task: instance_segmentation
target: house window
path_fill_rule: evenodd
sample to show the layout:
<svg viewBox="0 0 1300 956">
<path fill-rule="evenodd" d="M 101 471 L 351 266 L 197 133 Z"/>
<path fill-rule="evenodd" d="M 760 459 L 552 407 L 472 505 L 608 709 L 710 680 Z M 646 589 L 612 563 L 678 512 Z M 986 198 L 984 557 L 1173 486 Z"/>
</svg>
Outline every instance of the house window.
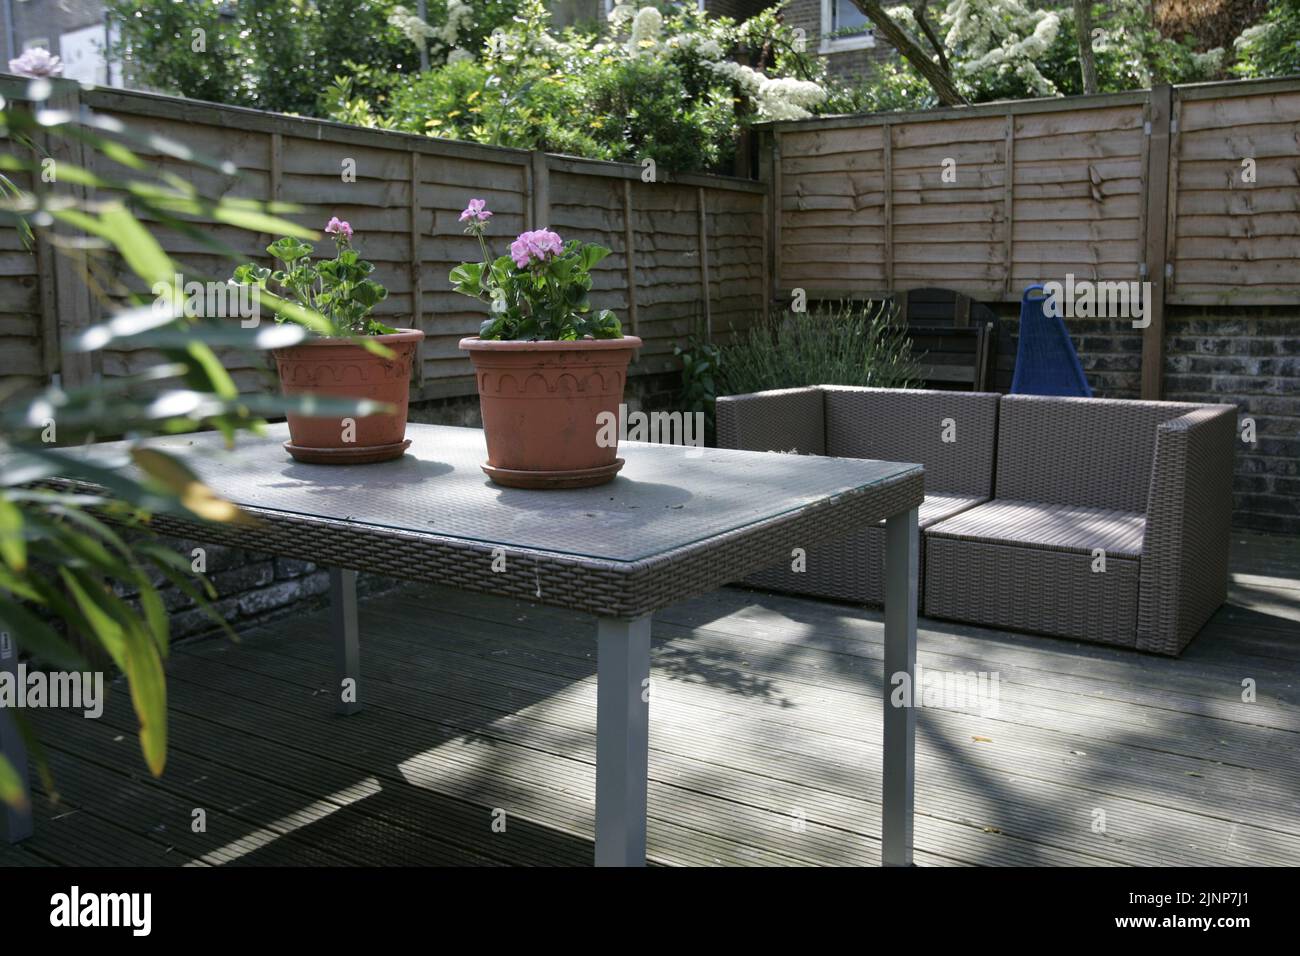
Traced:
<svg viewBox="0 0 1300 956">
<path fill-rule="evenodd" d="M 819 52 L 824 54 L 849 50 L 875 47 L 875 38 L 868 19 L 851 0 L 822 0 L 822 41 Z"/>
</svg>

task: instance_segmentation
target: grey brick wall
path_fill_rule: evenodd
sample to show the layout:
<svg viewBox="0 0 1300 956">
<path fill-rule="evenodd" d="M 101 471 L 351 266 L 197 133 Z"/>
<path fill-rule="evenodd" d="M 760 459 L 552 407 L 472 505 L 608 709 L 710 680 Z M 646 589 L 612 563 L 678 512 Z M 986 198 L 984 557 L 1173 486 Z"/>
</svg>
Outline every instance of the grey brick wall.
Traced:
<svg viewBox="0 0 1300 956">
<path fill-rule="evenodd" d="M 1281 533 L 1300 534 L 1300 307 L 1179 308 L 1166 318 L 1165 399 L 1236 403 L 1241 417 L 1255 421 L 1255 442 L 1239 444 L 1234 484 L 1235 522 L 1242 527 Z"/>
<path fill-rule="evenodd" d="M 1286 534 L 1300 534 L 1300 306 L 1290 307 L 1169 307 L 1166 313 L 1163 399 L 1173 401 L 1236 403 L 1240 417 L 1254 419 L 1256 442 L 1239 444 L 1234 478 L 1234 524 L 1239 527 Z M 1133 399 L 1141 397 L 1141 333 L 1127 321 L 1065 320 L 1089 382 L 1096 396 Z M 1019 310 L 1015 303 L 993 307 L 1002 319 L 997 388 L 1009 389 L 1014 368 Z"/>
<path fill-rule="evenodd" d="M 208 543 L 198 539 L 166 538 L 161 542 L 189 559 L 195 548 L 204 548 L 208 577 L 218 593 L 211 607 L 235 629 L 255 626 L 285 615 L 325 606 L 328 602 L 328 572 L 313 563 L 277 557 L 267 554 Z M 172 640 L 176 640 L 217 630 L 210 616 L 196 606 L 188 595 L 159 576 L 154 581 L 170 615 Z M 363 574 L 359 579 L 358 588 L 362 593 L 375 594 L 396 587 L 397 581 Z M 125 590 L 123 596 L 129 598 L 135 594 Z"/>
</svg>

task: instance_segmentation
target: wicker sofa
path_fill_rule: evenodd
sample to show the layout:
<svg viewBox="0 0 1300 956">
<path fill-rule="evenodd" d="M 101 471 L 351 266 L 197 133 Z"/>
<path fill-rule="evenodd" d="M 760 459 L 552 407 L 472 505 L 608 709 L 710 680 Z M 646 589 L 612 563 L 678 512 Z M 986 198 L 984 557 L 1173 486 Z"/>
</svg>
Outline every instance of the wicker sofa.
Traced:
<svg viewBox="0 0 1300 956">
<path fill-rule="evenodd" d="M 718 442 L 722 446 L 922 462 L 927 470 L 927 509 L 922 509 L 922 609 L 928 616 L 1123 646 L 1177 656 L 1226 598 L 1236 408 L 1223 405 L 895 390 L 888 399 L 875 390 L 822 387 L 719 399 Z M 776 569 L 747 580 L 747 584 L 872 604 L 880 602 L 883 528 L 847 534 L 834 554 L 808 558 L 805 574 Z M 942 449 L 932 446 L 931 422 L 940 409 L 957 423 L 957 441 Z M 978 452 L 963 442 L 978 437 L 993 467 L 987 471 Z M 943 510 L 950 491 L 965 499 L 951 511 Z"/>
<path fill-rule="evenodd" d="M 921 530 L 989 500 L 992 494 L 998 394 L 822 386 L 719 398 L 716 412 L 718 444 L 723 447 L 920 463 L 925 467 L 926 497 L 917 517 Z M 883 596 L 884 524 L 848 533 L 830 547 L 805 554 L 806 569 L 795 573 L 788 564 L 755 575 L 745 581 L 753 586 L 862 603 L 882 603 Z M 924 574 L 924 537 L 920 565 Z"/>
</svg>

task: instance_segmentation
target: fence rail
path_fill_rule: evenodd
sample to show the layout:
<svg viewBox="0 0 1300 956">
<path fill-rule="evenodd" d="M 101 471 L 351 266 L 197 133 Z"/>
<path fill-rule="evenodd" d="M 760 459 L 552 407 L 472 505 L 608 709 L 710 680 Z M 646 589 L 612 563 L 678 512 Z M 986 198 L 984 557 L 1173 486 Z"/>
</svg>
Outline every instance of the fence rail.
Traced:
<svg viewBox="0 0 1300 956">
<path fill-rule="evenodd" d="M 984 301 L 1015 301 L 1027 285 L 1073 274 L 1077 280 L 1151 282 L 1151 324 L 1143 334 L 1142 393 L 1160 395 L 1165 305 L 1274 305 L 1300 302 L 1300 78 L 1173 87 L 1108 95 L 986 104 L 964 108 L 786 122 L 762 126 L 761 181 L 658 171 L 657 182 L 643 182 L 641 167 L 451 141 L 141 93 L 58 84 L 54 106 L 91 109 L 236 163 L 238 178 L 180 166 L 156 151 L 144 150 L 152 170 L 188 174 L 202 193 L 299 203 L 296 219 L 317 229 L 333 214 L 352 221 L 362 250 L 391 292 L 380 314 L 426 331 L 413 394 L 433 398 L 473 392 L 469 367 L 455 343 L 482 319 L 474 303 L 451 292 L 445 276 L 454 263 L 477 256 L 476 244 L 463 234 L 457 215 L 470 195 L 489 200 L 498 250 L 515 231 L 545 225 L 614 250 L 594 275 L 597 298 L 647 342 L 636 367 L 644 373 L 672 369 L 672 346 L 700 324 L 714 332 L 741 327 L 800 287 L 811 297 L 863 296 L 939 285 Z M 68 382 L 129 373 L 153 357 L 136 352 L 68 353 L 63 344 L 104 309 L 80 281 L 75 265 L 46 246 L 27 252 L 12 229 L 0 234 L 0 376 L 6 386 L 40 383 L 57 371 Z M 166 249 L 197 273 L 225 274 L 229 266 L 188 236 L 159 230 Z M 250 258 L 263 257 L 268 239 L 217 226 L 213 232 Z M 113 164 L 61 142 L 51 155 L 112 173 Z M 240 368 L 234 354 L 226 356 L 241 386 L 266 382 L 265 368 Z M 21 99 L 24 82 L 0 76 L 0 95 Z"/>
<path fill-rule="evenodd" d="M 1294 305 L 1300 295 L 1300 78 L 1277 80 L 1204 84 L 1107 95 L 999 103 L 952 109 L 777 123 L 766 126 L 763 178 L 770 186 L 772 297 L 786 300 L 800 287 L 811 297 L 863 296 L 938 285 L 986 301 L 1017 301 L 1026 286 L 1072 274 L 1079 280 L 1151 282 L 1151 325 L 1144 331 L 1143 394 L 1161 394 L 1164 305 Z"/>
<path fill-rule="evenodd" d="M 116 117 L 135 131 L 164 135 L 200 153 L 234 162 L 240 171 L 235 178 L 179 164 L 152 148 L 138 150 L 153 173 L 176 172 L 194 183 L 201 194 L 297 203 L 303 210 L 286 217 L 318 230 L 335 214 L 353 224 L 361 253 L 376 264 L 376 276 L 391 292 L 377 311 L 386 320 L 426 331 L 412 397 L 431 398 L 474 393 L 469 363 L 455 346 L 460 337 L 475 332 L 484 314 L 472 300 L 452 293 L 446 275 L 457 262 L 479 257 L 477 242 L 464 235 L 458 217 L 469 197 L 485 198 L 494 214 L 492 240 L 499 254 L 507 241 L 524 228 L 553 227 L 565 237 L 601 243 L 613 252 L 594 272 L 596 304 L 617 310 L 626 328 L 646 341 L 634 370 L 649 374 L 673 367 L 672 346 L 702 322 L 716 330 L 745 327 L 765 306 L 765 187 L 751 180 L 656 171 L 656 181 L 643 182 L 642 167 L 458 142 L 198 102 L 153 94 L 59 83 L 56 106 Z M 107 351 L 87 356 L 66 351 L 68 338 L 103 315 L 104 304 L 91 297 L 73 264 L 43 244 L 34 252 L 24 249 L 14 230 L 6 230 L 0 245 L 0 373 L 6 385 L 39 384 L 55 372 L 71 385 L 95 375 L 126 375 L 154 358 L 144 351 Z M 162 228 L 156 230 L 167 252 L 200 278 L 228 276 L 230 264 L 190 237 Z M 217 226 L 211 232 L 249 259 L 264 258 L 268 237 Z M 222 355 L 241 387 L 252 389 L 266 384 L 265 367 L 233 352 Z M 62 142 L 55 156 L 104 173 L 126 172 L 109 161 Z M 0 76 L 0 95 L 21 100 L 25 82 Z"/>
</svg>

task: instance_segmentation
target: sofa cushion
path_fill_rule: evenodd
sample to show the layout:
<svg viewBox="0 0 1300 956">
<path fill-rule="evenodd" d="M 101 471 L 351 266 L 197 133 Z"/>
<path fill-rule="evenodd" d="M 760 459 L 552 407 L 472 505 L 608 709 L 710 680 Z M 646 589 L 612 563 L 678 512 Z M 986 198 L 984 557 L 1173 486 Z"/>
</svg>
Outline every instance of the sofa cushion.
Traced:
<svg viewBox="0 0 1300 956">
<path fill-rule="evenodd" d="M 924 611 L 927 616 L 983 625 L 997 629 L 1045 634 L 1127 647 L 1136 646 L 1139 559 L 1117 555 L 1107 560 L 1105 573 L 1095 573 L 1095 563 L 1090 554 L 1068 550 L 1056 550 L 1019 543 L 988 543 L 927 532 L 924 536 Z"/>
<path fill-rule="evenodd" d="M 926 532 L 928 537 L 939 537 L 991 544 L 1016 545 L 1050 550 L 1091 554 L 1094 548 L 1102 548 L 1107 555 L 1135 559 L 1140 557 L 1146 518 L 1142 513 L 1095 508 L 998 499 L 963 512 L 929 527 Z"/>
<path fill-rule="evenodd" d="M 1203 406 L 1183 403 L 1022 395 L 1002 396 L 998 420 L 996 498 L 1139 512 L 1146 511 L 1158 425 Z"/>
<path fill-rule="evenodd" d="M 999 395 L 984 393 L 834 386 L 822 386 L 825 397 L 826 454 L 832 456 L 921 463 L 924 467 L 926 494 L 990 497 L 993 492 L 993 471 Z"/>
<path fill-rule="evenodd" d="M 974 496 L 942 495 L 926 495 L 918 512 L 918 527 L 924 529 L 982 503 L 986 499 Z M 878 523 L 883 527 L 884 521 Z"/>
</svg>

